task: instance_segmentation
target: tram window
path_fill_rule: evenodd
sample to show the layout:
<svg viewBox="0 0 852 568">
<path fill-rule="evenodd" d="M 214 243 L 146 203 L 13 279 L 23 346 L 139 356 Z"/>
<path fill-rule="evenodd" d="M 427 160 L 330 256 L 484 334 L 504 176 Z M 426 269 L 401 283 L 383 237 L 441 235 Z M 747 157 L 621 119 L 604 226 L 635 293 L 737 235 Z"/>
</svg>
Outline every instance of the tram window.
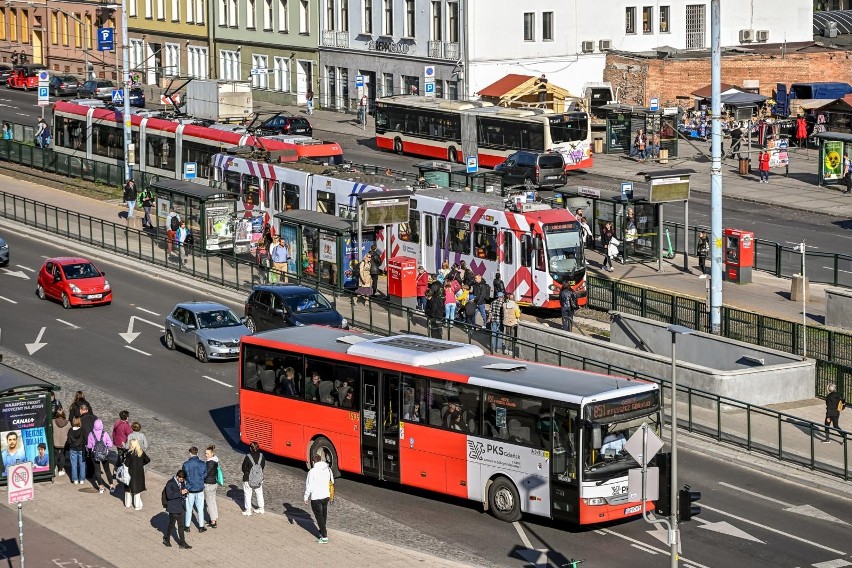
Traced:
<svg viewBox="0 0 852 568">
<path fill-rule="evenodd" d="M 260 189 L 260 180 L 257 176 L 245 175 L 243 179 L 245 190 L 245 201 L 247 205 L 250 204 L 256 206 L 260 205 L 260 197 L 259 193 Z"/>
<path fill-rule="evenodd" d="M 409 223 L 400 223 L 398 227 L 398 233 L 400 240 L 407 242 L 418 243 L 420 242 L 420 226 L 419 211 L 412 209 L 409 213 Z"/>
<path fill-rule="evenodd" d="M 434 245 L 433 224 L 433 217 L 430 215 L 426 215 L 424 219 L 424 228 L 425 244 L 430 247 Z"/>
<path fill-rule="evenodd" d="M 513 252 L 514 236 L 512 232 L 508 231 L 504 231 L 503 236 L 503 257 L 502 261 L 507 264 L 513 264 Z"/>
<path fill-rule="evenodd" d="M 539 234 L 534 238 L 535 250 L 535 255 L 536 263 L 535 268 L 538 270 L 545 270 L 545 253 L 542 238 Z"/>
<path fill-rule="evenodd" d="M 277 182 L 274 183 L 269 180 L 264 180 L 264 187 L 263 192 L 264 198 L 264 202 L 268 208 L 277 211 L 277 201 L 276 196 L 279 186 Z"/>
<path fill-rule="evenodd" d="M 496 227 L 492 226 L 477 224 L 474 228 L 474 233 L 475 253 L 477 258 L 489 260 L 497 260 L 497 231 Z"/>
<path fill-rule="evenodd" d="M 448 219 L 448 229 L 450 241 L 450 249 L 452 252 L 469 255 L 471 247 L 470 234 L 470 222 L 453 219 Z"/>
<path fill-rule="evenodd" d="M 241 193 L 241 176 L 239 172 L 229 170 L 225 172 L 225 181 L 227 190 L 234 193 L 239 194 Z"/>
<path fill-rule="evenodd" d="M 521 265 L 527 267 L 531 266 L 532 255 L 532 251 L 531 236 L 528 234 L 526 234 L 521 236 Z"/>
<path fill-rule="evenodd" d="M 123 157 L 123 133 L 120 129 L 100 124 L 93 124 L 92 129 L 93 142 L 92 147 L 92 152 L 96 155 L 114 158 L 118 158 Z M 162 167 L 158 165 L 155 167 Z"/>
<path fill-rule="evenodd" d="M 300 208 L 299 197 L 299 189 L 297 185 L 286 183 L 282 183 L 284 198 L 284 211 L 297 210 Z"/>
<path fill-rule="evenodd" d="M 440 250 L 444 250 L 446 247 L 446 218 L 442 216 L 438 218 L 437 231 L 437 248 Z"/>
<path fill-rule="evenodd" d="M 317 212 L 333 215 L 335 210 L 335 198 L 334 193 L 322 191 L 317 191 Z"/>
</svg>

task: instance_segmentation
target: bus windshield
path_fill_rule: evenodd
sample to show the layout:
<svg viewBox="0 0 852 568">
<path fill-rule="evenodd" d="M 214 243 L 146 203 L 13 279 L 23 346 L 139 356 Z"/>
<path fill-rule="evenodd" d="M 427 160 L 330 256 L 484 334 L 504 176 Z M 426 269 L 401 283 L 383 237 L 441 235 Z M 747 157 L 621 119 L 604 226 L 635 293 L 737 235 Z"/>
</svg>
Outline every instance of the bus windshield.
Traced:
<svg viewBox="0 0 852 568">
<path fill-rule="evenodd" d="M 579 230 L 575 229 L 569 230 L 561 230 L 554 232 L 546 231 L 547 254 L 549 261 L 549 270 L 553 273 L 570 273 L 584 268 L 584 264 L 582 244 Z"/>
<path fill-rule="evenodd" d="M 553 144 L 560 144 L 568 142 L 574 142 L 586 140 L 588 136 L 589 126 L 589 121 L 588 116 L 584 113 L 575 113 L 549 117 L 551 139 Z"/>
<path fill-rule="evenodd" d="M 645 423 L 656 433 L 660 434 L 659 413 L 656 412 L 647 416 L 621 422 L 613 422 L 601 425 L 602 445 L 598 451 L 592 448 L 590 435 L 586 435 L 583 458 L 584 480 L 601 480 L 623 475 L 625 471 L 638 465 L 632 456 L 625 450 L 625 445 L 632 435 Z M 590 434 L 591 429 L 585 431 Z"/>
</svg>

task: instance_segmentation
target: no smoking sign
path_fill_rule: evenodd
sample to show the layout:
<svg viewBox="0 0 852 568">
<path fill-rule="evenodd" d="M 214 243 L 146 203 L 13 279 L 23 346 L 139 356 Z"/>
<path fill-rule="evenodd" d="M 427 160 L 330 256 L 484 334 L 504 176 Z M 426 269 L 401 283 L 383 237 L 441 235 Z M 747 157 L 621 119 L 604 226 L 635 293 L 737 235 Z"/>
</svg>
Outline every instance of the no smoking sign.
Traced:
<svg viewBox="0 0 852 568">
<path fill-rule="evenodd" d="M 24 463 L 12 465 L 7 468 L 8 481 L 8 504 L 20 503 L 24 501 L 33 500 L 34 495 L 32 469 L 32 465 L 29 461 Z"/>
</svg>

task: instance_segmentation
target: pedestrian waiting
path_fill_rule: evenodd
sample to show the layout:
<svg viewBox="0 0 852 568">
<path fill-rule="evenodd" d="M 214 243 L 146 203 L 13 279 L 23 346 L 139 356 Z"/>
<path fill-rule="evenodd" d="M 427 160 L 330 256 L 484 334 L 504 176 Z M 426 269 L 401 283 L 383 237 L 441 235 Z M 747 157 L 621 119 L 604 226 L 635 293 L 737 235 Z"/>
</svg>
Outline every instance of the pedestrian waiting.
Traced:
<svg viewBox="0 0 852 568">
<path fill-rule="evenodd" d="M 304 498 L 305 505 L 309 503 L 316 519 L 319 532 L 318 543 L 324 544 L 329 542 L 326 523 L 329 502 L 332 498 L 334 485 L 334 475 L 321 453 L 312 457 L 313 465 L 307 476 Z"/>
</svg>

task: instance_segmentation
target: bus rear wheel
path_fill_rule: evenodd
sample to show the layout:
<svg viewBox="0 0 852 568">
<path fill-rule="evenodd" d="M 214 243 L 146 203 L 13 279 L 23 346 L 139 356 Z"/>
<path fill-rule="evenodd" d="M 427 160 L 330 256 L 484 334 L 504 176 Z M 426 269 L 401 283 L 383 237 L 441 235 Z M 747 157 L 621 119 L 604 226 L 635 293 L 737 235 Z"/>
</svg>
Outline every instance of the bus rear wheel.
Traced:
<svg viewBox="0 0 852 568">
<path fill-rule="evenodd" d="M 498 477 L 491 484 L 488 495 L 490 512 L 498 519 L 507 522 L 514 522 L 520 520 L 521 516 L 520 501 L 519 494 L 513 483 L 509 480 L 503 477 Z"/>
<path fill-rule="evenodd" d="M 448 160 L 452 163 L 458 163 L 458 158 L 457 151 L 455 147 L 452 146 L 448 148 Z"/>
<path fill-rule="evenodd" d="M 334 476 L 339 478 L 340 472 L 338 465 L 338 458 L 337 453 L 331 441 L 324 437 L 318 437 L 311 445 L 308 463 L 308 468 L 312 467 L 312 460 L 314 455 L 321 454 L 331 469 Z"/>
<path fill-rule="evenodd" d="M 400 138 L 396 138 L 394 141 L 394 152 L 398 154 L 403 154 L 403 146 L 402 142 Z"/>
</svg>

